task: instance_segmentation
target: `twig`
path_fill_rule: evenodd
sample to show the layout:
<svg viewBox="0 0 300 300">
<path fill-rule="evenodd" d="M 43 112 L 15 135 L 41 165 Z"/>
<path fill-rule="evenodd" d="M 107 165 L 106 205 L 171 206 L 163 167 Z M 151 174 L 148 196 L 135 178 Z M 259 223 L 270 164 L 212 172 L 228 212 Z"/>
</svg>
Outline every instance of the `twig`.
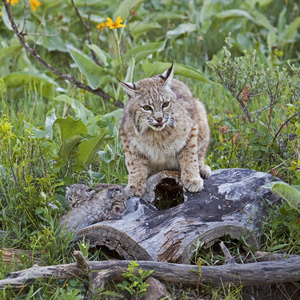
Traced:
<svg viewBox="0 0 300 300">
<path fill-rule="evenodd" d="M 67 74 L 65 74 L 55 68 L 51 65 L 45 61 L 37 54 L 36 50 L 31 48 L 27 42 L 25 41 L 24 36 L 19 30 L 12 16 L 10 9 L 10 3 L 7 3 L 6 0 L 2 0 L 8 16 L 9 20 L 14 31 L 22 46 L 40 63 L 54 74 L 61 78 L 61 79 L 66 80 L 74 84 L 78 88 L 80 88 L 92 93 L 101 97 L 105 100 L 111 103 L 115 106 L 123 109 L 124 105 L 121 101 L 114 98 L 105 92 L 100 88 L 94 90 L 89 86 L 79 81 L 73 77 Z"/>
<path fill-rule="evenodd" d="M 225 256 L 225 265 L 237 265 L 237 264 L 234 259 L 227 247 L 225 245 L 223 241 L 221 241 L 219 245 L 220 245 L 221 249 L 223 252 Z"/>
<path fill-rule="evenodd" d="M 286 124 L 293 118 L 298 115 L 300 115 L 300 112 L 298 112 L 296 113 L 286 120 L 280 127 L 274 137 L 272 143 L 274 143 L 281 131 Z"/>
</svg>

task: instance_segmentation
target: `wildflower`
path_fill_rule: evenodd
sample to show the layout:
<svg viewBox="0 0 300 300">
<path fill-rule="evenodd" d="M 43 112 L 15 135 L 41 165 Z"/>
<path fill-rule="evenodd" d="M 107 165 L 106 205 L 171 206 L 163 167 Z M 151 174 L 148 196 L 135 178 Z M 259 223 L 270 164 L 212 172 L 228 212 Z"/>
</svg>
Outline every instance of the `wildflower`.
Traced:
<svg viewBox="0 0 300 300">
<path fill-rule="evenodd" d="M 111 29 L 112 29 L 124 27 L 127 25 L 120 24 L 123 22 L 120 16 L 119 17 L 118 16 L 116 20 L 114 23 L 111 19 L 111 18 L 108 17 L 107 19 L 106 26 L 108 26 L 110 30 Z"/>
<path fill-rule="evenodd" d="M 0 121 L 0 141 L 3 140 L 9 139 L 15 137 L 15 136 L 11 131 L 13 126 L 8 121 L 6 117 L 6 115 L 4 115 L 1 121 L 1 118 Z"/>
<path fill-rule="evenodd" d="M 106 26 L 105 22 L 102 22 L 96 26 L 98 30 L 101 30 L 102 31 Z"/>
<path fill-rule="evenodd" d="M 1 17 L 2 13 L 0 10 L 0 15 Z M 1 11 L 1 7 L 0 5 L 0 9 Z"/>
<path fill-rule="evenodd" d="M 7 3 L 9 3 L 14 6 L 16 3 L 19 3 L 19 0 L 6 0 Z"/>
<path fill-rule="evenodd" d="M 41 6 L 41 5 L 40 1 L 36 0 L 30 0 L 30 5 L 33 11 L 35 12 L 37 7 Z"/>
</svg>

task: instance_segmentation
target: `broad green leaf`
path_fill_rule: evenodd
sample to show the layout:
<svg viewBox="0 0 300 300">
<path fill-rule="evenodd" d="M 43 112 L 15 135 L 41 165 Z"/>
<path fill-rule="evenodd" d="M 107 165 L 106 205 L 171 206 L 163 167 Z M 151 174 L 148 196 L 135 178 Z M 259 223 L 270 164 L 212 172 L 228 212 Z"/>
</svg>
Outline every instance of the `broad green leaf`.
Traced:
<svg viewBox="0 0 300 300">
<path fill-rule="evenodd" d="M 237 9 L 229 9 L 231 10 L 226 10 L 215 14 L 215 17 L 219 19 L 229 19 L 238 18 L 242 17 L 252 21 L 254 21 L 253 17 L 246 11 L 245 10 Z"/>
<path fill-rule="evenodd" d="M 140 35 L 152 30 L 161 28 L 161 26 L 159 23 L 155 22 L 141 23 L 137 22 L 133 22 L 128 25 L 132 36 L 135 39 Z"/>
<path fill-rule="evenodd" d="M 134 56 L 132 56 L 129 62 L 127 70 L 126 76 L 124 81 L 127 82 L 132 82 L 133 78 L 133 76 L 135 65 L 135 60 Z"/>
<path fill-rule="evenodd" d="M 276 30 L 271 24 L 267 17 L 263 14 L 257 11 L 254 11 L 252 14 L 253 18 L 255 23 L 266 28 L 271 31 L 275 31 Z"/>
<path fill-rule="evenodd" d="M 73 108 L 75 112 L 77 117 L 87 126 L 94 123 L 95 121 L 95 117 L 93 113 L 91 111 L 84 107 L 84 106 L 81 102 L 66 95 L 59 95 L 58 97 L 54 98 L 54 100 L 64 102 L 68 104 Z"/>
<path fill-rule="evenodd" d="M 272 182 L 263 186 L 264 188 L 268 188 L 269 189 L 273 192 L 281 197 L 285 200 L 286 200 L 290 207 L 297 209 L 300 213 L 300 192 L 296 189 L 289 185 L 283 182 Z"/>
<path fill-rule="evenodd" d="M 278 26 L 277 26 L 279 34 L 281 35 L 285 28 L 286 24 L 286 7 L 284 7 L 284 8 L 281 12 L 279 16 L 278 22 Z"/>
<path fill-rule="evenodd" d="M 136 63 L 145 58 L 149 55 L 153 53 L 162 51 L 165 48 L 167 39 L 164 41 L 160 42 L 148 43 L 144 45 L 135 47 L 131 49 L 126 53 L 126 57 L 136 56 L 135 57 Z"/>
<path fill-rule="evenodd" d="M 77 155 L 75 160 L 76 164 L 83 168 L 87 165 L 99 159 L 97 152 L 99 149 L 100 145 L 103 141 L 104 137 L 108 134 L 108 128 L 103 128 L 105 129 L 101 129 L 99 133 L 94 137 L 90 139 L 84 141 L 79 144 L 78 149 Z"/>
<path fill-rule="evenodd" d="M 160 12 L 155 13 L 155 18 L 153 19 L 159 22 L 162 22 L 168 20 L 174 20 L 179 19 L 183 20 L 188 19 L 188 16 L 183 15 L 183 14 L 171 12 L 165 10 Z"/>
<path fill-rule="evenodd" d="M 45 127 L 46 132 L 50 139 L 52 140 L 53 136 L 53 130 L 52 130 L 54 122 L 55 122 L 57 118 L 55 114 L 55 110 L 53 107 L 53 109 L 48 112 L 47 112 L 46 116 Z"/>
<path fill-rule="evenodd" d="M 294 38 L 297 33 L 298 29 L 298 28 L 300 25 L 300 17 L 297 17 L 295 20 L 286 27 L 282 34 L 282 36 L 285 40 L 290 41 Z"/>
<path fill-rule="evenodd" d="M 94 45 L 88 45 L 89 48 L 94 51 L 99 59 L 101 64 L 105 67 L 109 66 L 108 65 L 107 59 L 109 55 L 104 51 L 96 45 L 92 44 Z"/>
<path fill-rule="evenodd" d="M 174 29 L 167 32 L 166 37 L 169 38 L 175 38 L 183 34 L 187 34 L 192 32 L 196 30 L 196 25 L 191 23 L 184 23 L 179 25 Z"/>
<path fill-rule="evenodd" d="M 111 136 L 116 135 L 119 130 L 119 124 L 123 113 L 123 109 L 118 109 L 111 112 L 97 118 L 97 123 L 100 128 L 103 128 L 108 127 L 110 131 L 109 132 L 109 133 Z"/>
<path fill-rule="evenodd" d="M 63 141 L 58 152 L 58 156 L 57 163 L 60 164 L 64 164 L 71 152 L 83 139 L 84 138 L 80 135 L 74 135 L 69 138 Z"/>
<path fill-rule="evenodd" d="M 13 45 L 15 46 L 11 46 L 3 48 L 0 51 L 0 59 L 7 59 L 8 56 L 12 56 L 17 57 L 20 52 L 21 52 L 22 46 L 23 45 Z"/>
<path fill-rule="evenodd" d="M 128 17 L 130 13 L 130 10 L 134 8 L 143 2 L 145 0 L 124 0 L 123 2 L 122 0 L 116 11 L 114 12 L 113 16 L 113 20 L 114 22 L 119 15 L 123 21 L 124 22 Z"/>
<path fill-rule="evenodd" d="M 77 49 L 72 47 L 68 47 L 69 52 L 72 58 L 73 59 L 80 70 L 86 77 L 89 85 L 92 89 L 96 89 L 99 87 L 100 83 L 100 78 L 103 76 L 107 75 L 107 72 L 102 68 L 95 63 L 89 58 L 87 57 L 83 54 Z"/>
<path fill-rule="evenodd" d="M 186 66 L 181 64 L 174 64 L 174 74 L 195 79 L 204 82 L 212 84 L 214 83 L 208 79 L 203 73 L 191 67 Z M 160 62 L 157 62 L 153 63 L 146 63 L 142 64 L 143 69 L 147 77 L 150 77 L 154 75 L 161 74 L 168 69 L 171 65 L 170 63 Z"/>
<path fill-rule="evenodd" d="M 23 72 L 15 72 L 17 73 L 12 73 L 4 77 L 4 80 L 8 88 L 13 88 L 17 87 L 18 88 L 21 86 L 34 86 L 35 89 L 46 97 L 50 97 L 52 95 L 54 86 L 56 89 L 59 85 L 51 78 L 44 74 L 40 74 Z"/>
<path fill-rule="evenodd" d="M 69 116 L 65 118 L 57 118 L 55 122 L 53 123 L 58 124 L 59 124 L 61 132 L 61 140 L 64 141 L 74 136 L 80 135 L 88 133 L 88 131 L 86 125 L 79 119 L 80 120 L 75 120 Z"/>
</svg>

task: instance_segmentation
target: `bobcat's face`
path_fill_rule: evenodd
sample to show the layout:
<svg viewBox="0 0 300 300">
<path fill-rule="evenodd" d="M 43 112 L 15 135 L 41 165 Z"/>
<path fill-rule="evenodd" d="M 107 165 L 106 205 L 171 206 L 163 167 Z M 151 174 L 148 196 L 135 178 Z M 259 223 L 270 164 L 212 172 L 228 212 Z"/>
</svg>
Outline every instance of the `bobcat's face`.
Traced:
<svg viewBox="0 0 300 300">
<path fill-rule="evenodd" d="M 136 83 L 121 83 L 123 88 L 129 96 L 128 106 L 128 110 L 134 122 L 134 127 L 137 134 L 141 134 L 149 130 L 160 131 L 164 129 L 165 127 L 174 125 L 173 110 L 176 99 L 176 95 L 172 91 L 170 87 L 172 75 L 165 73 L 162 75 L 144 79 Z"/>
<path fill-rule="evenodd" d="M 141 99 L 135 113 L 134 120 L 135 126 L 138 132 L 142 133 L 148 129 L 159 131 L 163 130 L 167 126 L 172 126 L 174 122 L 173 116 L 173 99 L 169 97 L 170 91 L 168 94 L 163 91 L 164 87 L 162 90 L 156 90 L 153 88 L 148 90 L 141 95 L 140 99 Z"/>
</svg>

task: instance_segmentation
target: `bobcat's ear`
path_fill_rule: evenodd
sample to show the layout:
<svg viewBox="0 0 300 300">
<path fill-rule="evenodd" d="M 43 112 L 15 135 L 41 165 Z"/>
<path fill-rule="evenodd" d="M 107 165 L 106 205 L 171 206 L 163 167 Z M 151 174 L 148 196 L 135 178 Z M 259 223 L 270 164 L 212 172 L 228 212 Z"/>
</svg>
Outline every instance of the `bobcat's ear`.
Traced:
<svg viewBox="0 0 300 300">
<path fill-rule="evenodd" d="M 172 63 L 171 67 L 162 74 L 158 76 L 164 80 L 164 86 L 170 86 L 171 84 L 174 72 L 174 64 Z"/>
<path fill-rule="evenodd" d="M 121 82 L 120 80 L 120 84 L 122 88 L 128 96 L 133 97 L 140 93 L 137 90 L 136 92 L 136 87 L 134 83 L 129 83 Z"/>
</svg>

